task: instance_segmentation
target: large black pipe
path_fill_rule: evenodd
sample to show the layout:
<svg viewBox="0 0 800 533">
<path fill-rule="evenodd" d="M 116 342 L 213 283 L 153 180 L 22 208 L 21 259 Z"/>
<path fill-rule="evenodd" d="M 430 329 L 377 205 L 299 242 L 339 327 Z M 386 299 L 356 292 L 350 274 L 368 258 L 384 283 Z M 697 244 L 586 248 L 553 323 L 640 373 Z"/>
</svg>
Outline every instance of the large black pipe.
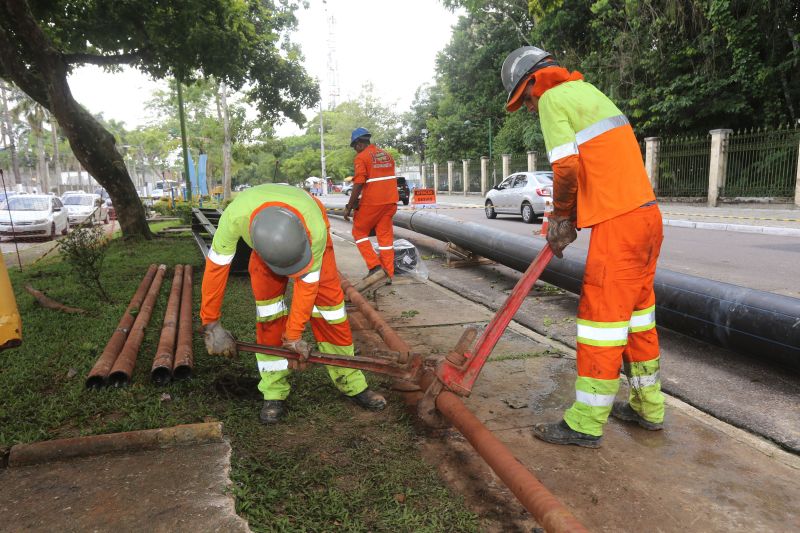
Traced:
<svg viewBox="0 0 800 533">
<path fill-rule="evenodd" d="M 657 303 L 656 314 L 659 325 L 693 337 L 760 358 L 775 360 L 800 372 L 800 299 L 737 286 L 659 268 L 655 280 Z M 436 239 L 450 242 L 519 271 L 525 270 L 545 243 L 544 239 L 520 236 L 426 211 L 399 211 L 394 218 L 394 225 L 427 235 Z M 563 259 L 554 258 L 541 277 L 544 281 L 579 295 L 585 264 L 585 252 L 567 247 Z"/>
</svg>

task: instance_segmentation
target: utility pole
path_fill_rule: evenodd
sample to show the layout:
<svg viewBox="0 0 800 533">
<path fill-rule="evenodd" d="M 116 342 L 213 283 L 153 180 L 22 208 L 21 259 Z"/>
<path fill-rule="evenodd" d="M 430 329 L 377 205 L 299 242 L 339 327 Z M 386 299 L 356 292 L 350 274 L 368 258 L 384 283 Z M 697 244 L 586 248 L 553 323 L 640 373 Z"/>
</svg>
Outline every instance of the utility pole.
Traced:
<svg viewBox="0 0 800 533">
<path fill-rule="evenodd" d="M 321 162 L 321 177 L 324 181 L 325 185 L 322 186 L 327 188 L 326 169 L 325 149 L 324 144 L 324 127 L 323 114 L 322 99 L 320 99 L 319 111 L 320 123 L 320 140 Z"/>
<path fill-rule="evenodd" d="M 184 169 L 185 184 L 187 193 L 187 201 L 191 203 L 192 199 L 191 183 L 189 174 L 188 151 L 186 132 L 184 107 L 182 91 L 182 81 L 180 77 L 176 77 L 177 87 L 177 91 L 181 134 Z"/>
</svg>

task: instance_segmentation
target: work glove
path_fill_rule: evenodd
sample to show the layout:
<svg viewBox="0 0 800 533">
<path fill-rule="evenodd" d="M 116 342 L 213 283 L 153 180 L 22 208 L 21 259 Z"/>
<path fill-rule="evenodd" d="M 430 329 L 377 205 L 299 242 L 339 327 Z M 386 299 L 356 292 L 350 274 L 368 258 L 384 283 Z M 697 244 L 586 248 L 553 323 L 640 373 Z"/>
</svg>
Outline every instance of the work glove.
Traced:
<svg viewBox="0 0 800 533">
<path fill-rule="evenodd" d="M 549 224 L 546 238 L 548 243 L 553 251 L 554 255 L 559 258 L 563 258 L 563 250 L 578 237 L 574 221 L 571 217 L 565 216 L 549 215 L 548 220 Z"/>
<path fill-rule="evenodd" d="M 303 362 L 307 361 L 310 355 L 311 351 L 311 347 L 304 341 L 300 338 L 292 340 L 282 337 L 282 347 L 286 349 L 294 352 L 300 355 Z"/>
<path fill-rule="evenodd" d="M 207 323 L 203 328 L 204 340 L 207 352 L 211 355 L 220 355 L 228 357 L 235 357 L 238 353 L 235 338 L 228 330 L 224 329 L 218 321 Z"/>
</svg>

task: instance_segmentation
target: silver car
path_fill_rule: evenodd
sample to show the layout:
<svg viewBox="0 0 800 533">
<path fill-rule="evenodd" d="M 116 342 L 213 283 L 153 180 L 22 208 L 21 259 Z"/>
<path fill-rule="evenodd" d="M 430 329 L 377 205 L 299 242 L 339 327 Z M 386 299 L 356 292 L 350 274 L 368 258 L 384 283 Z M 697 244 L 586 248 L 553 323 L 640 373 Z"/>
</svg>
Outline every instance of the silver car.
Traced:
<svg viewBox="0 0 800 533">
<path fill-rule="evenodd" d="M 507 214 L 521 216 L 525 223 L 532 223 L 545 212 L 545 200 L 552 202 L 553 173 L 548 171 L 540 171 L 538 172 L 521 172 L 510 175 L 486 194 L 485 205 L 485 213 L 487 218 L 492 219 L 496 218 L 497 214 Z"/>
<path fill-rule="evenodd" d="M 51 195 L 21 195 L 9 197 L 5 202 L 0 203 L 0 235 L 15 237 L 43 237 L 51 239 L 60 233 L 65 235 L 69 228 L 68 217 L 60 199 Z"/>
<path fill-rule="evenodd" d="M 64 197 L 63 202 L 68 214 L 70 224 L 77 224 L 85 222 L 91 218 L 91 224 L 102 222 L 107 225 L 109 221 L 108 207 L 99 194 L 73 194 L 68 196 Z"/>
</svg>

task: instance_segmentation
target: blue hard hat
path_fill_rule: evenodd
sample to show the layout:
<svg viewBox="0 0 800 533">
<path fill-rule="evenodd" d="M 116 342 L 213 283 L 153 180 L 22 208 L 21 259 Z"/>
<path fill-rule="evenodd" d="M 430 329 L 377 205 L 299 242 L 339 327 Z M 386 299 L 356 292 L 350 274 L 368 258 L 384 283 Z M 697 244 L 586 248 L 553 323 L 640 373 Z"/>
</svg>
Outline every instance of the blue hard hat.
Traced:
<svg viewBox="0 0 800 533">
<path fill-rule="evenodd" d="M 351 136 L 351 141 L 350 146 L 352 147 L 358 139 L 363 137 L 368 139 L 372 136 L 366 128 L 360 127 L 352 131 Z"/>
</svg>

